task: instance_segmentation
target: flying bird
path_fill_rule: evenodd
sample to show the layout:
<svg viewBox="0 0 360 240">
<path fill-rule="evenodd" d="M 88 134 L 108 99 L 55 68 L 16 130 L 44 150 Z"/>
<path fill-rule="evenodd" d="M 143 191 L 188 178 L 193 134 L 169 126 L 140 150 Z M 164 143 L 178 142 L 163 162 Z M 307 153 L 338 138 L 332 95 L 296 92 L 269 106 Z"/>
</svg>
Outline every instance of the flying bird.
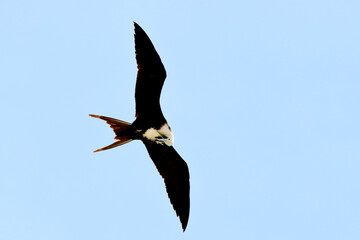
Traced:
<svg viewBox="0 0 360 240">
<path fill-rule="evenodd" d="M 108 123 L 115 133 L 115 142 L 107 146 L 94 151 L 97 152 L 110 149 L 130 142 L 133 140 L 141 140 L 144 144 L 151 158 L 160 174 L 164 180 L 169 199 L 181 223 L 184 232 L 188 222 L 190 207 L 190 191 L 189 172 L 187 164 L 176 151 L 173 146 L 174 141 L 174 137 L 170 127 L 162 112 L 160 105 L 160 95 L 166 76 L 166 71 L 158 54 L 151 41 L 145 32 L 138 24 L 134 22 L 135 30 L 135 51 L 138 70 L 135 91 L 135 100 L 136 108 L 135 120 L 131 123 L 108 117 L 90 114 L 91 117 L 102 119 Z"/>
</svg>

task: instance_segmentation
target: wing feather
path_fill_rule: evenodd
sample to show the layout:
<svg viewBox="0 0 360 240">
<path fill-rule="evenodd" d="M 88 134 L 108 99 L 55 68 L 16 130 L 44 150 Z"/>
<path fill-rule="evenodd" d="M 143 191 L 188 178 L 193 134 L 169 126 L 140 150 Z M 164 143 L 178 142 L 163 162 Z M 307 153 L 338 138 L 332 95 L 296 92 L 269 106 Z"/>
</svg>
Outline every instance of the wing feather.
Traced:
<svg viewBox="0 0 360 240">
<path fill-rule="evenodd" d="M 159 101 L 161 92 L 166 76 L 166 72 L 161 60 L 156 50 L 148 36 L 140 26 L 134 22 L 135 28 L 135 49 L 137 65 L 138 69 L 136 86 L 135 90 L 136 112 L 136 116 L 150 114 L 154 114 L 154 111 L 160 110 L 160 105 Z"/>
<path fill-rule="evenodd" d="M 177 215 L 180 219 L 182 226 L 183 230 L 185 231 L 188 222 L 190 207 L 190 191 L 189 172 L 188 167 L 186 163 L 176 151 L 172 146 L 163 145 L 148 141 L 143 141 L 147 149 L 150 156 L 158 170 L 160 174 L 163 178 L 165 183 L 167 192 L 171 203 Z"/>
</svg>

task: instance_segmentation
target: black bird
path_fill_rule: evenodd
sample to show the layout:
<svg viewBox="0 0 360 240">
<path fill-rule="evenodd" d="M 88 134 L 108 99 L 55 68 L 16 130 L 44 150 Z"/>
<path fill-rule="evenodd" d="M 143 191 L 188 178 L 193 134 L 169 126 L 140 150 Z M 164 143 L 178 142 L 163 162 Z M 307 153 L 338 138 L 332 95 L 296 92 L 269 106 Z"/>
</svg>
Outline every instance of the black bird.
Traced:
<svg viewBox="0 0 360 240">
<path fill-rule="evenodd" d="M 167 192 L 174 209 L 181 222 L 183 231 L 185 231 L 188 222 L 190 206 L 190 191 L 189 172 L 187 164 L 176 151 L 173 146 L 174 137 L 160 107 L 160 95 L 166 76 L 166 72 L 161 60 L 151 41 L 145 32 L 138 24 L 134 22 L 135 28 L 135 51 L 138 71 L 135 91 L 136 113 L 136 119 L 132 124 L 123 121 L 108 117 L 89 114 L 90 116 L 104 120 L 108 123 L 115 133 L 115 137 L 116 141 L 112 144 L 94 151 L 95 152 L 106 150 L 128 143 L 133 140 L 141 140 L 144 144 L 149 154 L 165 183 Z"/>
</svg>

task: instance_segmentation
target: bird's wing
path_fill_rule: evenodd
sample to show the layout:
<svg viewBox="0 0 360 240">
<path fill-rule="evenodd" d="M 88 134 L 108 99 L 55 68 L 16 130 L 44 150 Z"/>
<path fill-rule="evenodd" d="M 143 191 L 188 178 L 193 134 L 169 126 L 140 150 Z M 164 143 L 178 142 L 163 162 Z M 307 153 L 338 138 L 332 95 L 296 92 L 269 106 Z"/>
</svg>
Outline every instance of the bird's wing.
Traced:
<svg viewBox="0 0 360 240">
<path fill-rule="evenodd" d="M 172 146 L 163 145 L 145 140 L 144 143 L 147 149 L 150 156 L 157 168 L 160 174 L 163 178 L 165 183 L 167 192 L 174 209 L 181 222 L 183 230 L 185 231 L 188 222 L 190 207 L 190 191 L 189 172 L 188 167 L 186 163 L 176 151 Z"/>
<path fill-rule="evenodd" d="M 138 69 L 136 87 L 135 91 L 136 111 L 136 116 L 152 114 L 156 111 L 161 110 L 159 101 L 162 88 L 164 82 L 166 77 L 166 72 L 160 58 L 147 34 L 144 31 L 138 24 L 134 22 L 135 28 L 135 49 L 137 65 Z"/>
</svg>

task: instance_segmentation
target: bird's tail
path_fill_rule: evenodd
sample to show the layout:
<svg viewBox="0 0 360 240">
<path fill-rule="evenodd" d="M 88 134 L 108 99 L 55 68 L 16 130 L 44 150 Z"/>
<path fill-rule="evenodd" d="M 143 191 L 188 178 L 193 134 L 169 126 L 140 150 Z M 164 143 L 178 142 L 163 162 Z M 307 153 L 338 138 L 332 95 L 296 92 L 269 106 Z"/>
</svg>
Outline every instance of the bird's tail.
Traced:
<svg viewBox="0 0 360 240">
<path fill-rule="evenodd" d="M 132 141 L 134 139 L 129 138 L 126 134 L 123 134 L 124 132 L 131 124 L 127 122 L 112 118 L 104 116 L 100 116 L 91 114 L 88 115 L 95 118 L 101 119 L 107 122 L 116 134 L 115 138 L 117 141 L 105 147 L 96 150 L 93 152 L 97 152 L 110 149 L 127 143 Z"/>
</svg>

